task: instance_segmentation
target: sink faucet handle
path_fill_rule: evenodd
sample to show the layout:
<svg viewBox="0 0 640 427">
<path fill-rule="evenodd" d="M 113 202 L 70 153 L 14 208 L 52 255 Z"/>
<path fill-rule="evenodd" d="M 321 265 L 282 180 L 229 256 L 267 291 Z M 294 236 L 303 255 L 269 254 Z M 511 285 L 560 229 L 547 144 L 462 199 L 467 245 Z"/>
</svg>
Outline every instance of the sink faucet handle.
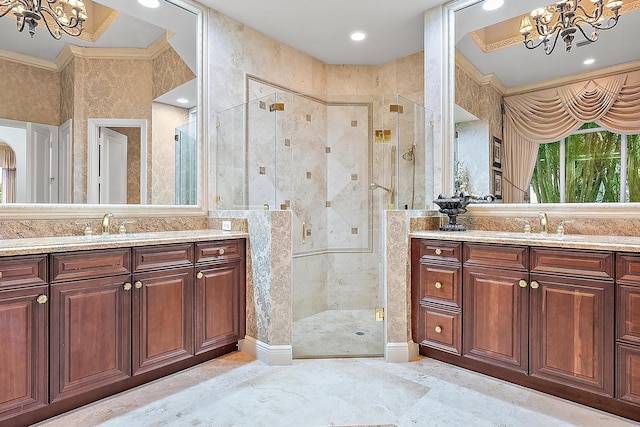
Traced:
<svg viewBox="0 0 640 427">
<path fill-rule="evenodd" d="M 523 232 L 526 233 L 530 233 L 531 231 L 531 225 L 528 219 L 522 218 L 515 218 L 517 222 L 522 222 L 524 223 L 524 227 Z"/>
<path fill-rule="evenodd" d="M 564 235 L 565 231 L 565 225 L 570 224 L 574 222 L 574 220 L 562 220 L 559 224 L 557 228 L 557 234 L 560 235 Z"/>
<path fill-rule="evenodd" d="M 78 225 L 83 225 L 85 226 L 83 231 L 84 235 L 92 235 L 93 233 L 93 231 L 88 221 L 76 221 L 75 223 Z"/>
<path fill-rule="evenodd" d="M 136 222 L 133 220 L 124 220 L 126 221 L 122 221 L 119 227 L 119 232 L 120 234 L 124 234 L 127 233 L 126 223 L 127 224 L 132 224 Z"/>
</svg>

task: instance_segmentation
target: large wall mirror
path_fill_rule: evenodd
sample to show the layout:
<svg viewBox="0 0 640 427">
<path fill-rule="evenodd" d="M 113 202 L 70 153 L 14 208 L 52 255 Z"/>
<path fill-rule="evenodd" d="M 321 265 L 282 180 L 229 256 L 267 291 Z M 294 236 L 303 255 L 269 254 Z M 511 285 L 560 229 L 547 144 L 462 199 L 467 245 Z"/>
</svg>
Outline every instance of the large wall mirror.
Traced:
<svg viewBox="0 0 640 427">
<path fill-rule="evenodd" d="M 204 73 L 204 13 L 198 5 L 187 0 L 161 0 L 158 8 L 148 8 L 132 0 L 85 0 L 88 17 L 80 37 L 64 36 L 56 41 L 44 26 L 38 26 L 32 38 L 27 31 L 17 32 L 15 19 L 9 14 L 0 19 L 0 132 L 0 166 L 3 172 L 1 215 L 17 212 L 21 217 L 67 215 L 76 212 L 120 211 L 135 215 L 154 211 L 167 213 L 204 213 L 205 162 L 202 81 Z"/>
<path fill-rule="evenodd" d="M 577 80 L 640 70 L 640 51 L 635 42 L 634 29 L 640 25 L 640 2 L 636 0 L 625 0 L 620 19 L 616 27 L 600 33 L 596 43 L 585 42 L 581 34 L 576 35 L 571 51 L 567 52 L 561 37 L 551 55 L 544 55 L 543 46 L 530 50 L 523 45 L 523 38 L 519 31 L 522 18 L 534 9 L 557 4 L 548 0 L 508 0 L 501 8 L 491 11 L 483 10 L 483 1 L 452 1 L 445 6 L 455 29 L 450 33 L 455 39 L 450 41 L 450 64 L 455 64 L 455 85 L 457 92 L 449 101 L 455 104 L 455 117 L 450 124 L 454 130 L 454 163 L 466 169 L 454 177 L 464 176 L 472 192 L 480 193 L 496 191 L 496 179 L 502 179 L 503 155 L 503 127 L 501 104 L 502 96 L 517 95 L 573 83 Z M 592 2 L 583 0 L 585 7 L 591 8 Z M 591 63 L 584 63 L 589 58 L 596 60 Z M 482 87 L 478 93 L 477 86 Z"/>
</svg>

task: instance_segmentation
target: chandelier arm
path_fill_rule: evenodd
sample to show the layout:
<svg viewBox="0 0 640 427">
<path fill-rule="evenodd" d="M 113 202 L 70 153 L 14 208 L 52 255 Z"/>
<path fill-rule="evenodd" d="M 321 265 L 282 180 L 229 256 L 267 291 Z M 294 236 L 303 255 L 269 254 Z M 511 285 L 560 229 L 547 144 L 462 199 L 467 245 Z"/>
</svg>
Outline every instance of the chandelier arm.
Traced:
<svg viewBox="0 0 640 427">
<path fill-rule="evenodd" d="M 60 22 L 56 14 L 47 7 L 42 7 L 41 12 L 44 21 L 47 28 L 53 37 L 57 39 L 61 38 L 60 30 L 65 33 L 71 36 L 76 36 L 80 34 L 82 29 L 81 25 L 82 23 L 75 17 L 71 17 L 68 24 L 64 24 Z M 49 20 L 44 17 L 45 13 L 51 17 L 57 26 L 53 28 L 52 27 L 49 22 Z M 46 0 L 50 3 L 52 1 Z"/>
<path fill-rule="evenodd" d="M 2 17 L 6 15 L 13 10 L 14 7 L 20 4 L 24 5 L 26 6 L 24 1 L 18 0 L 12 0 L 6 1 L 0 0 L 0 6 L 3 7 L 7 7 L 6 11 L 0 12 L 0 17 Z"/>
<path fill-rule="evenodd" d="M 605 21 L 608 25 L 611 21 L 613 23 L 610 25 L 605 26 L 602 24 L 595 23 L 590 25 L 599 30 L 607 30 L 613 28 L 617 25 L 619 19 L 619 15 L 611 17 L 610 17 Z"/>
<path fill-rule="evenodd" d="M 580 9 L 583 12 L 584 16 L 590 20 L 595 21 L 599 19 L 603 14 L 603 8 L 600 6 L 594 8 L 594 14 L 590 15 L 587 11 L 582 5 L 578 5 L 576 9 Z M 574 23 L 580 21 L 589 22 L 587 19 L 580 17 L 576 17 Z"/>
<path fill-rule="evenodd" d="M 556 32 L 556 36 L 555 36 L 553 44 L 551 48 L 552 49 L 545 50 L 545 54 L 548 55 L 550 55 L 555 49 L 558 39 L 560 35 L 560 32 Z"/>
<path fill-rule="evenodd" d="M 577 27 L 582 34 L 586 40 L 592 43 L 597 41 L 597 34 L 595 37 L 589 36 L 588 36 L 580 25 L 577 25 Z"/>
</svg>

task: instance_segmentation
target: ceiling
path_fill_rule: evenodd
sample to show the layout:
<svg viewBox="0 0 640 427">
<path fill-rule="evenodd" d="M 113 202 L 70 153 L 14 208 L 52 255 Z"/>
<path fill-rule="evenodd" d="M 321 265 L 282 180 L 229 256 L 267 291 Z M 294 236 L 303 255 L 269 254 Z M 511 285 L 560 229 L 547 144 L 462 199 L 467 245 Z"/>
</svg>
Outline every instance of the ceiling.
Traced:
<svg viewBox="0 0 640 427">
<path fill-rule="evenodd" d="M 622 15 L 616 27 L 607 31 L 601 31 L 597 42 L 581 45 L 582 35 L 576 35 L 571 52 L 566 52 L 561 38 L 551 55 L 545 55 L 541 47 L 533 50 L 526 49 L 521 42 L 522 38 L 519 33 L 520 18 L 535 8 L 550 4 L 549 0 L 506 0 L 503 7 L 489 14 L 477 5 L 456 12 L 456 49 L 466 58 L 483 74 L 495 74 L 506 87 L 510 88 L 591 71 L 606 67 L 640 60 L 640 44 L 636 43 L 637 37 L 635 29 L 640 28 L 640 3 L 636 0 L 625 0 L 624 10 L 633 10 Z M 509 29 L 518 42 L 485 54 L 471 37 L 469 33 L 515 17 Z M 582 62 L 588 58 L 596 59 L 592 65 L 586 66 Z"/>
<path fill-rule="evenodd" d="M 116 18 L 95 40 L 91 40 L 91 33 L 85 39 L 63 35 L 60 40 L 53 39 L 44 27 L 38 27 L 32 39 L 26 30 L 20 33 L 16 29 L 16 22 L 8 15 L 0 19 L 0 50 L 16 53 L 50 63 L 54 61 L 66 44 L 71 44 L 83 47 L 108 48 L 147 48 L 168 31 L 173 34 L 168 41 L 189 67 L 195 72 L 197 62 L 196 15 L 181 8 L 162 2 L 161 7 L 154 9 L 145 8 L 133 0 L 94 0 L 99 4 L 120 11 Z M 197 99 L 195 81 L 182 86 L 158 101 L 186 108 L 194 107 Z M 178 104 L 175 100 L 181 97 L 191 100 L 189 105 Z"/>
<path fill-rule="evenodd" d="M 328 64 L 378 65 L 423 50 L 423 43 L 424 12 L 433 7 L 445 3 L 446 0 L 328 0 L 315 1 L 293 0 L 234 0 L 200 0 L 201 3 Z M 367 38 L 361 43 L 352 42 L 349 38 L 349 34 L 357 29 L 367 33 Z"/>
<path fill-rule="evenodd" d="M 378 65 L 423 50 L 424 11 L 446 2 L 439 0 L 329 0 L 310 2 L 295 0 L 245 0 L 239 1 L 217 0 L 199 0 L 204 4 L 328 64 L 355 64 Z M 548 57 L 541 50 L 528 51 L 521 43 L 484 55 L 467 33 L 516 17 L 520 17 L 531 12 L 534 8 L 552 4 L 552 0 L 506 0 L 502 8 L 490 12 L 484 11 L 479 3 L 456 12 L 456 48 L 484 74 L 495 73 L 507 88 L 578 73 L 606 66 L 640 59 L 640 44 L 634 42 L 636 35 L 632 31 L 640 26 L 640 12 L 629 13 L 622 18 L 614 30 L 601 32 L 599 42 L 575 48 L 569 54 L 560 46 Z M 356 43 L 347 38 L 353 30 L 364 30 L 368 36 L 364 42 Z M 586 56 L 593 56 L 597 61 L 587 69 L 582 63 Z"/>
<path fill-rule="evenodd" d="M 378 65 L 423 50 L 424 11 L 446 2 L 442 0 L 328 0 L 314 2 L 295 0 L 244 0 L 240 1 L 216 0 L 198 0 L 203 4 L 262 32 L 317 59 L 330 64 Z M 575 48 L 567 54 L 561 45 L 548 57 L 540 49 L 529 51 L 520 43 L 485 54 L 467 33 L 528 13 L 534 8 L 548 4 L 550 0 L 505 0 L 504 6 L 493 12 L 486 12 L 477 4 L 456 12 L 456 48 L 484 74 L 495 74 L 508 88 L 596 69 L 610 65 L 640 60 L 640 44 L 633 42 L 637 39 L 632 31 L 640 26 L 640 11 L 624 14 L 615 30 L 601 32 L 599 42 Z M 26 54 L 52 60 L 64 44 L 70 42 L 85 46 L 108 47 L 146 47 L 167 29 L 177 33 L 169 41 L 193 70 L 196 62 L 195 25 L 187 23 L 190 15 L 182 10 L 168 12 L 162 8 L 156 9 L 143 8 L 135 0 L 96 0 L 101 4 L 124 11 L 94 44 L 67 37 L 57 42 L 40 28 L 32 41 L 26 33 L 17 33 L 13 19 L 0 18 L 0 49 L 13 50 L 18 46 Z M 352 42 L 348 36 L 354 30 L 364 30 L 368 36 L 362 43 Z M 588 55 L 597 61 L 588 68 L 581 63 Z M 625 0 L 625 9 L 629 3 L 640 0 Z M 185 25 L 193 30 L 184 32 Z"/>
</svg>

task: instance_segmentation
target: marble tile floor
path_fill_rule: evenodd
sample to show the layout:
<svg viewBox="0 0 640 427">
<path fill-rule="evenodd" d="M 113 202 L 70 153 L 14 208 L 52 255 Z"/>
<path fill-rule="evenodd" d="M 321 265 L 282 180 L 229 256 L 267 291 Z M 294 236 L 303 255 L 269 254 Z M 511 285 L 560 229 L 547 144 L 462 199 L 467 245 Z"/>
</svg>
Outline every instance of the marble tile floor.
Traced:
<svg viewBox="0 0 640 427">
<path fill-rule="evenodd" d="M 292 346 L 294 358 L 382 356 L 384 351 L 384 322 L 375 322 L 375 308 L 367 310 L 328 310 L 294 321 L 292 333 Z"/>
<path fill-rule="evenodd" d="M 294 360 L 291 366 L 269 366 L 241 352 L 235 352 L 184 371 L 103 400 L 38 424 L 39 427 L 112 427 L 181 426 L 242 427 L 390 426 L 405 427 L 469 426 L 478 427 L 558 427 L 569 426 L 592 427 L 623 427 L 640 425 L 628 420 L 423 357 L 409 363 L 387 363 L 381 358 L 305 359 Z"/>
</svg>

